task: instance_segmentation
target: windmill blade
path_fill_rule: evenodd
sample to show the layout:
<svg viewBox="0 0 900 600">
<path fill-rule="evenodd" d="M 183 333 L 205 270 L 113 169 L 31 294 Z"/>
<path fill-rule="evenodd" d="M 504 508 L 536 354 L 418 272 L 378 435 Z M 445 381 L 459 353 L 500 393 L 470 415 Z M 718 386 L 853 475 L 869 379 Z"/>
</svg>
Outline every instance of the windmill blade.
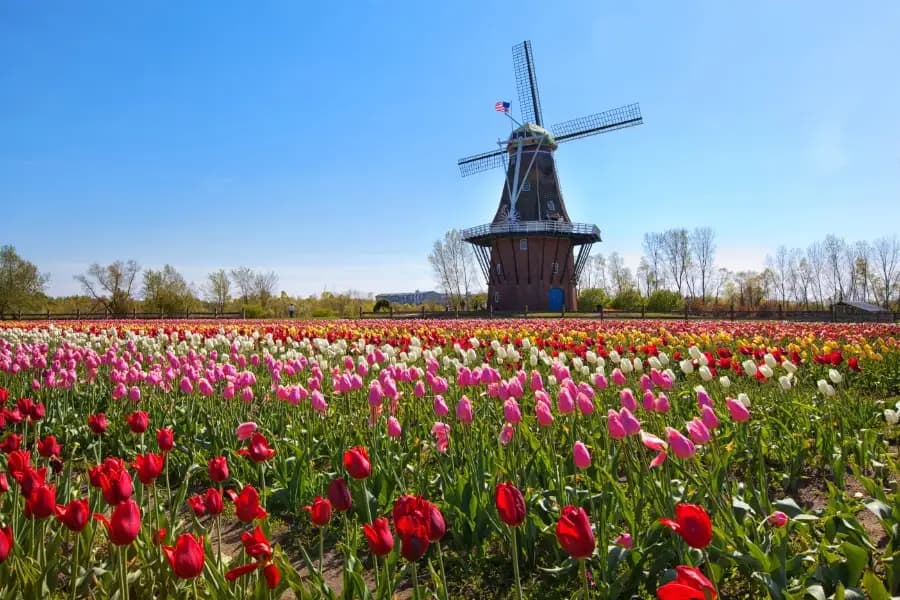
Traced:
<svg viewBox="0 0 900 600">
<path fill-rule="evenodd" d="M 557 143 L 568 141 L 623 128 L 639 125 L 643 122 L 638 103 L 628 105 L 592 115 L 571 120 L 555 125 L 550 129 Z"/>
<path fill-rule="evenodd" d="M 505 166 L 505 156 L 506 152 L 502 150 L 491 151 L 459 159 L 458 163 L 460 171 L 462 177 L 464 177 L 495 168 Z"/>
<path fill-rule="evenodd" d="M 514 70 L 523 123 L 532 123 L 542 127 L 543 122 L 533 57 L 530 41 L 525 41 L 513 47 Z"/>
</svg>

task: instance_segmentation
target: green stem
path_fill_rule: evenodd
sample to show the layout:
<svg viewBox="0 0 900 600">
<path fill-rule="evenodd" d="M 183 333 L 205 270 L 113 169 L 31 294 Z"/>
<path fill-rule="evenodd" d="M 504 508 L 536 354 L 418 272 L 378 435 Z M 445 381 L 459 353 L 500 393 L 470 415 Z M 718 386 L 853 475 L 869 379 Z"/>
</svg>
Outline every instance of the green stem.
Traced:
<svg viewBox="0 0 900 600">
<path fill-rule="evenodd" d="M 323 574 L 324 546 L 324 536 L 325 528 L 324 526 L 320 528 L 319 543 L 319 571 L 321 577 Z"/>
<path fill-rule="evenodd" d="M 421 600 L 420 590 L 419 585 L 417 569 L 417 565 L 414 561 L 412 564 L 412 570 L 414 589 L 414 596 L 415 600 Z"/>
<path fill-rule="evenodd" d="M 520 580 L 519 565 L 519 555 L 517 543 L 517 535 L 515 527 L 509 527 L 510 533 L 512 557 L 513 561 L 513 566 L 516 588 L 517 599 L 522 600 L 523 596 Z"/>
<path fill-rule="evenodd" d="M 71 573 L 70 578 L 71 592 L 70 596 L 71 600 L 75 600 L 77 592 L 77 582 L 79 562 L 80 545 L 79 534 L 75 533 L 74 536 L 74 552 Z"/>
<path fill-rule="evenodd" d="M 127 574 L 126 561 L 127 546 L 122 546 L 120 549 L 120 597 L 124 600 L 128 600 Z"/>
<path fill-rule="evenodd" d="M 586 600 L 590 597 L 590 593 L 587 576 L 587 559 L 581 559 L 581 577 L 583 585 L 583 591 L 582 600 Z"/>
<path fill-rule="evenodd" d="M 367 519 L 367 523 L 371 524 L 373 522 L 371 514 L 371 510 L 368 495 L 367 485 L 365 480 L 362 481 L 364 496 L 364 501 Z M 378 565 L 377 556 L 373 555 L 375 584 L 377 589 L 379 582 Z"/>
<path fill-rule="evenodd" d="M 449 600 L 448 595 L 447 584 L 447 580 L 445 572 L 440 541 L 436 542 L 437 548 L 437 552 L 441 574 L 442 582 L 442 594 L 443 600 Z M 518 582 L 518 574 L 516 574 L 517 580 Z"/>
</svg>

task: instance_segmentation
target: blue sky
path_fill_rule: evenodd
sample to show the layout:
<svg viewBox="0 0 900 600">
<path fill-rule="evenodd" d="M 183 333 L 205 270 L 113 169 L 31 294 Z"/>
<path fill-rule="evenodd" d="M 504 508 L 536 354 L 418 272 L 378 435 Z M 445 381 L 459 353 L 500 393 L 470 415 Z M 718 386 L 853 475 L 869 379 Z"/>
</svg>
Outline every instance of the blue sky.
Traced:
<svg viewBox="0 0 900 600">
<path fill-rule="evenodd" d="M 491 149 L 510 130 L 504 117 L 492 110 L 495 100 L 511 100 L 518 114 L 510 48 L 523 39 L 532 39 L 545 120 L 553 123 L 639 101 L 645 125 L 565 144 L 556 155 L 562 189 L 573 220 L 597 223 L 603 232 L 602 252 L 618 251 L 636 267 L 642 233 L 677 226 L 711 225 L 717 232 L 720 264 L 734 268 L 758 267 L 778 243 L 802 247 L 832 231 L 852 241 L 896 233 L 900 227 L 900 2 L 681 2 L 492 2 L 46 3 L 0 0 L 0 238 L 51 274 L 50 293 L 76 293 L 73 277 L 94 261 L 134 258 L 146 266 L 175 265 L 197 284 L 213 269 L 242 265 L 278 271 L 283 290 L 296 294 L 352 289 L 373 292 L 434 288 L 426 254 L 443 231 L 487 222 L 495 212 L 504 175 L 499 170 L 461 179 L 455 166 L 458 157 Z"/>
</svg>

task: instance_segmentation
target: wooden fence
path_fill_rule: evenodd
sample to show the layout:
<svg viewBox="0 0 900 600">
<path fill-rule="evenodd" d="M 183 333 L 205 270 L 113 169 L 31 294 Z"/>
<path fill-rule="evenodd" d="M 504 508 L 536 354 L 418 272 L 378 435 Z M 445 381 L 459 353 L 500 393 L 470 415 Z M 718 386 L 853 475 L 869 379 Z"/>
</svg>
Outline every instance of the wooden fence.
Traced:
<svg viewBox="0 0 900 600">
<path fill-rule="evenodd" d="M 186 311 L 182 313 L 162 313 L 140 312 L 134 311 L 128 313 L 114 314 L 107 312 L 83 312 L 77 311 L 73 313 L 53 313 L 49 311 L 42 313 L 24 313 L 20 312 L 7 314 L 0 313 L 0 321 L 6 320 L 19 321 L 52 320 L 120 320 L 124 319 L 143 320 L 186 319 L 241 319 L 245 317 L 243 310 L 239 312 L 202 312 Z"/>
</svg>

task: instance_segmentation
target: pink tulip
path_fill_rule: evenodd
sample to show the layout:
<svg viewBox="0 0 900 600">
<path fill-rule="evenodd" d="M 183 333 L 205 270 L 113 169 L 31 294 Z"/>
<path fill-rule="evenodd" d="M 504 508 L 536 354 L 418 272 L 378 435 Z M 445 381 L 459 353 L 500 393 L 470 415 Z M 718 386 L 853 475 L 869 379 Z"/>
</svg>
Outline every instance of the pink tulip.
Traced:
<svg viewBox="0 0 900 600">
<path fill-rule="evenodd" d="M 663 451 L 667 449 L 668 445 L 665 441 L 654 435 L 643 431 L 641 431 L 641 441 L 644 446 L 652 450 L 659 451 Z"/>
<path fill-rule="evenodd" d="M 180 389 L 183 393 L 188 394 L 193 391 L 193 386 L 190 380 L 187 376 L 183 376 L 180 381 L 179 385 Z"/>
<path fill-rule="evenodd" d="M 667 452 L 661 450 L 654 458 L 651 462 L 649 466 L 650 469 L 656 468 L 664 463 L 667 458 Z"/>
<path fill-rule="evenodd" d="M 643 393 L 642 400 L 642 407 L 646 410 L 651 412 L 655 409 L 656 403 L 656 398 L 653 392 L 648 390 Z"/>
<path fill-rule="evenodd" d="M 313 409 L 319 413 L 323 414 L 327 411 L 328 405 L 323 394 L 318 390 L 313 390 L 310 396 L 310 404 Z"/>
<path fill-rule="evenodd" d="M 677 430 L 671 427 L 666 427 L 667 440 L 670 447 L 677 457 L 684 459 L 693 457 L 696 451 L 695 445 L 685 436 Z"/>
<path fill-rule="evenodd" d="M 539 390 L 534 392 L 534 398 L 536 403 L 545 403 L 549 406 L 551 406 L 551 400 L 549 394 L 545 391 Z"/>
<path fill-rule="evenodd" d="M 222 391 L 222 395 L 223 399 L 230 400 L 234 399 L 235 393 L 235 387 L 232 381 L 228 381 Z"/>
<path fill-rule="evenodd" d="M 253 401 L 254 395 L 252 387 L 244 387 L 241 391 L 240 398 L 242 401 L 248 403 Z"/>
<path fill-rule="evenodd" d="M 706 390 L 701 388 L 696 390 L 696 395 L 698 406 L 701 407 L 705 405 L 711 407 L 713 406 L 713 402 L 711 397 Z"/>
<path fill-rule="evenodd" d="M 368 394 L 368 402 L 370 406 L 380 406 L 384 395 L 382 387 L 379 381 L 374 379 L 369 383 Z"/>
<path fill-rule="evenodd" d="M 619 413 L 612 409 L 608 409 L 608 417 L 607 424 L 609 436 L 613 439 L 623 439 L 627 437 L 627 433 L 622 425 Z"/>
<path fill-rule="evenodd" d="M 416 382 L 414 388 L 413 393 L 416 398 L 420 398 L 424 397 L 426 391 L 425 386 L 425 382 L 421 380 Z"/>
<path fill-rule="evenodd" d="M 611 375 L 612 380 L 615 385 L 625 385 L 626 381 L 626 378 L 622 371 L 618 368 L 614 368 Z"/>
<path fill-rule="evenodd" d="M 695 444 L 700 445 L 707 444 L 710 440 L 710 431 L 700 418 L 696 417 L 686 424 L 686 428 L 689 434 L 691 439 Z"/>
<path fill-rule="evenodd" d="M 208 397 L 214 393 L 214 390 L 212 386 L 206 378 L 200 378 L 198 381 L 198 390 L 201 395 L 205 397 Z"/>
<path fill-rule="evenodd" d="M 402 434 L 402 428 L 398 420 L 393 416 L 389 416 L 388 421 L 387 430 L 389 437 L 394 438 L 400 438 Z"/>
<path fill-rule="evenodd" d="M 504 403 L 504 416 L 507 422 L 514 424 L 518 424 L 522 419 L 519 405 L 513 398 L 509 398 Z"/>
<path fill-rule="evenodd" d="M 591 463 L 591 456 L 586 446 L 580 441 L 576 441 L 573 447 L 573 460 L 576 467 L 580 469 L 584 469 L 589 467 Z"/>
<path fill-rule="evenodd" d="M 595 407 L 593 402 L 589 396 L 583 392 L 579 391 L 576 397 L 576 403 L 580 412 L 584 415 L 587 416 L 591 415 L 594 411 Z"/>
<path fill-rule="evenodd" d="M 608 383 L 607 379 L 605 375 L 600 373 L 594 375 L 593 380 L 595 387 L 601 390 L 608 388 Z"/>
<path fill-rule="evenodd" d="M 568 389 L 562 388 L 558 394 L 557 405 L 559 412 L 563 414 L 568 414 L 574 411 L 575 408 L 573 396 Z"/>
<path fill-rule="evenodd" d="M 549 403 L 538 401 L 535 405 L 535 412 L 537 420 L 540 426 L 548 426 L 552 424 L 554 419 Z"/>
<path fill-rule="evenodd" d="M 637 411 L 637 404 L 633 393 L 630 388 L 623 388 L 620 392 L 620 405 L 625 408 L 627 408 L 631 411 Z"/>
<path fill-rule="evenodd" d="M 643 374 L 640 378 L 640 386 L 641 390 L 645 391 L 651 391 L 654 385 L 653 380 L 647 374 Z M 656 373 L 656 369 L 651 372 Z"/>
<path fill-rule="evenodd" d="M 785 526 L 788 522 L 789 518 L 784 512 L 780 511 L 775 511 L 767 517 L 768 523 L 776 527 L 781 528 Z"/>
<path fill-rule="evenodd" d="M 737 422 L 744 422 L 750 419 L 750 413 L 748 408 L 741 402 L 730 397 L 726 399 L 726 405 L 733 420 Z"/>
<path fill-rule="evenodd" d="M 506 423 L 503 427 L 498 437 L 500 443 L 504 446 L 508 445 L 511 441 L 513 437 L 515 430 L 514 426 L 510 423 Z"/>
<path fill-rule="evenodd" d="M 237 427 L 236 431 L 236 435 L 239 441 L 243 441 L 250 438 L 257 429 L 258 427 L 255 422 L 243 422 Z"/>
<path fill-rule="evenodd" d="M 127 389 L 124 383 L 120 382 L 113 387 L 112 396 L 113 400 L 120 400 L 126 397 L 127 393 Z M 40 382 L 33 380 L 38 383 L 38 387 L 33 389 L 40 389 Z"/>
<path fill-rule="evenodd" d="M 619 414 L 621 423 L 626 432 L 627 435 L 633 435 L 639 433 L 641 430 L 641 425 L 638 420 L 628 408 L 622 408 Z"/>
<path fill-rule="evenodd" d="M 544 387 L 543 380 L 540 372 L 536 370 L 532 370 L 530 377 L 530 387 L 532 391 L 543 391 Z"/>
<path fill-rule="evenodd" d="M 626 532 L 621 534 L 615 538 L 614 543 L 619 546 L 630 550 L 633 546 L 633 541 L 631 535 Z"/>
<path fill-rule="evenodd" d="M 435 437 L 436 441 L 436 446 L 439 452 L 446 453 L 449 445 L 450 426 L 447 423 L 437 422 L 432 426 L 432 433 Z"/>
<path fill-rule="evenodd" d="M 458 402 L 456 408 L 456 414 L 461 423 L 466 424 L 472 423 L 473 419 L 473 411 L 471 403 L 467 396 L 463 395 Z"/>
<path fill-rule="evenodd" d="M 449 410 L 445 400 L 441 394 L 435 394 L 433 401 L 433 411 L 437 416 L 442 417 L 448 414 Z"/>
<path fill-rule="evenodd" d="M 705 426 L 711 431 L 716 429 L 719 425 L 719 420 L 715 412 L 710 405 L 703 405 L 701 408 L 701 419 Z"/>
<path fill-rule="evenodd" d="M 656 399 L 654 407 L 655 411 L 661 413 L 668 413 L 670 409 L 670 404 L 668 399 L 666 395 L 660 392 Z"/>
</svg>

